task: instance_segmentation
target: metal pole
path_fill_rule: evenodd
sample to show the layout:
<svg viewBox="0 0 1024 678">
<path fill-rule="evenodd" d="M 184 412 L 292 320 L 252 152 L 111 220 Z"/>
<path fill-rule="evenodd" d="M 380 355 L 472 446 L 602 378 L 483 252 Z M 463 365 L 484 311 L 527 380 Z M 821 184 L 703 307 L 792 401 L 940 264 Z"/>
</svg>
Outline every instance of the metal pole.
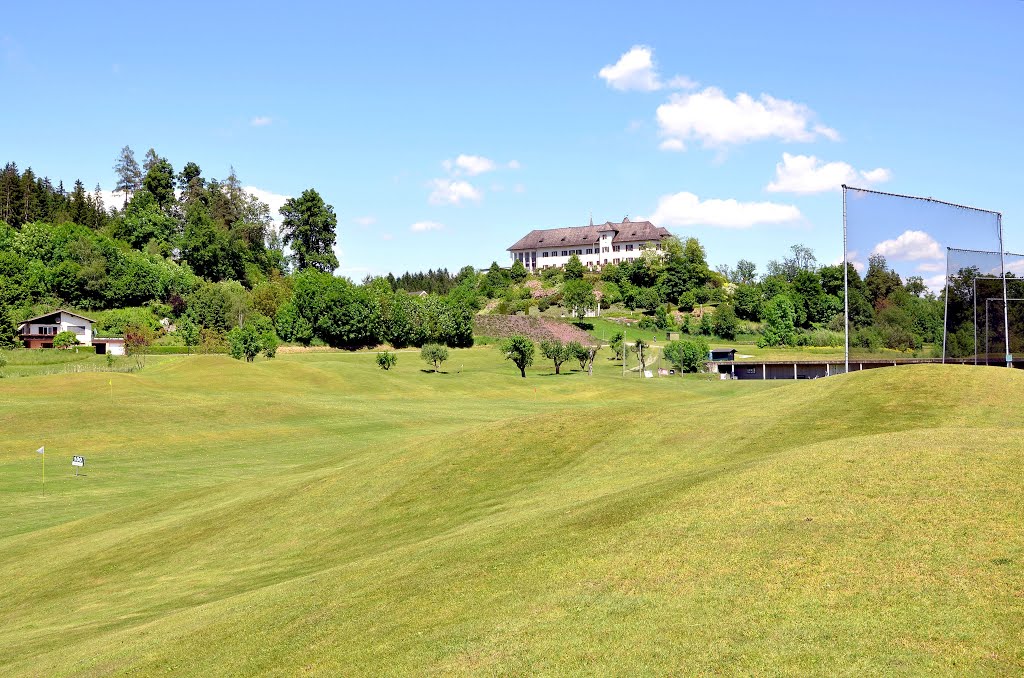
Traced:
<svg viewBox="0 0 1024 678">
<path fill-rule="evenodd" d="M 943 336 L 942 359 L 942 364 L 945 364 L 946 356 L 946 349 L 948 326 L 948 305 L 949 283 L 949 252 L 951 248 L 947 247 L 947 254 L 946 261 L 947 265 L 945 273 L 944 302 L 944 315 Z"/>
<path fill-rule="evenodd" d="M 976 367 L 978 363 L 978 340 L 977 317 L 977 277 L 973 279 L 974 287 L 972 301 L 974 309 L 974 346 L 975 350 L 974 355 L 974 363 Z"/>
<path fill-rule="evenodd" d="M 1012 357 L 1010 353 L 1009 336 L 1008 313 L 1007 288 L 1005 272 L 1004 251 L 1001 213 L 997 213 L 997 221 L 999 229 L 1000 252 L 1001 274 L 1003 290 L 1004 314 L 1005 350 L 1006 364 L 1007 367 L 1013 367 Z"/>
<path fill-rule="evenodd" d="M 989 303 L 990 299 L 986 298 L 985 319 L 986 324 L 985 335 L 986 361 L 986 366 L 990 365 L 989 346 Z"/>
<path fill-rule="evenodd" d="M 847 186 L 843 183 L 843 235 L 844 257 L 844 354 L 846 374 L 849 372 L 849 307 L 848 284 L 847 238 Z"/>
</svg>

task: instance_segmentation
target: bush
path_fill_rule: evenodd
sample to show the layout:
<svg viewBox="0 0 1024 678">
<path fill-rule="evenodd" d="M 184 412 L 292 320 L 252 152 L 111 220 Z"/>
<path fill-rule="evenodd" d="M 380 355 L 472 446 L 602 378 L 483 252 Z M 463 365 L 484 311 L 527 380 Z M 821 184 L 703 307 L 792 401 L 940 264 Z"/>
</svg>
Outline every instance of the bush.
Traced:
<svg viewBox="0 0 1024 678">
<path fill-rule="evenodd" d="M 255 357 L 261 353 L 270 358 L 276 357 L 277 341 L 271 321 L 258 313 L 249 318 L 241 326 L 232 329 L 227 336 L 230 347 L 230 355 L 236 359 L 244 359 L 248 362 L 253 362 Z"/>
<path fill-rule="evenodd" d="M 614 359 L 618 360 L 623 358 L 624 352 L 624 335 L 623 331 L 616 331 L 611 338 L 609 345 L 612 350 L 614 355 Z"/>
<path fill-rule="evenodd" d="M 674 325 L 670 316 L 668 310 L 665 306 L 659 306 L 655 313 L 656 328 L 660 330 L 665 330 L 672 329 Z"/>
<path fill-rule="evenodd" d="M 709 347 L 707 342 L 701 338 L 673 341 L 666 345 L 663 352 L 664 357 L 681 372 L 698 372 L 702 371 L 709 354 Z"/>
<path fill-rule="evenodd" d="M 775 296 L 763 306 L 764 333 L 758 343 L 758 347 L 788 345 L 793 345 L 795 336 L 795 308 L 789 297 L 781 294 Z"/>
<path fill-rule="evenodd" d="M 387 371 L 396 365 L 398 359 L 395 353 L 387 351 L 384 351 L 377 353 L 376 358 L 377 365 L 383 370 Z"/>
<path fill-rule="evenodd" d="M 55 335 L 53 342 L 53 347 L 59 349 L 68 349 L 79 344 L 77 337 L 74 332 L 68 330 L 64 330 Z"/>
<path fill-rule="evenodd" d="M 725 303 L 718 306 L 712 320 L 712 329 L 714 334 L 719 337 L 730 340 L 734 339 L 737 333 L 738 325 L 738 320 L 732 305 Z"/>
<path fill-rule="evenodd" d="M 206 354 L 219 354 L 228 353 L 228 343 L 226 334 L 221 330 L 214 328 L 203 328 L 200 333 L 200 342 L 198 346 L 198 352 Z"/>
<path fill-rule="evenodd" d="M 561 281 L 562 277 L 561 270 L 556 267 L 552 267 L 543 270 L 541 274 L 542 280 L 547 283 L 556 283 Z"/>
<path fill-rule="evenodd" d="M 714 332 L 714 327 L 711 313 L 705 312 L 702 315 L 700 322 L 697 328 L 697 333 L 704 336 L 711 336 Z"/>
<path fill-rule="evenodd" d="M 438 372 L 440 365 L 449 358 L 449 353 L 447 347 L 437 344 L 425 344 L 421 349 L 420 355 L 421 359 L 428 363 L 433 365 L 434 373 Z"/>
</svg>

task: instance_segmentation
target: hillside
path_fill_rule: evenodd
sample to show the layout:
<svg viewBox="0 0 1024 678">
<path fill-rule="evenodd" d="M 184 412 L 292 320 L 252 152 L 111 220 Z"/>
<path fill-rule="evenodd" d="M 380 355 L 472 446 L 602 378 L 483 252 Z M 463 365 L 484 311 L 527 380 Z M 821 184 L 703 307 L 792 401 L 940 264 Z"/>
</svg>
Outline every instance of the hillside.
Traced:
<svg viewBox="0 0 1024 678">
<path fill-rule="evenodd" d="M 1006 675 L 1024 672 L 1024 562 L 1021 403 L 1024 373 L 933 365 L 886 369 L 808 382 L 711 382 L 698 378 L 622 381 L 614 364 L 604 359 L 592 379 L 579 372 L 556 377 L 540 362 L 525 380 L 490 347 L 454 351 L 444 374 L 425 374 L 415 354 L 404 353 L 392 374 L 375 369 L 372 354 L 304 354 L 247 364 L 216 356 L 170 358 L 135 374 L 81 374 L 0 380 L 0 660 L 2 675 L 505 674 L 766 674 Z M 85 454 L 87 478 L 71 478 L 70 455 Z M 35 448 L 48 449 L 44 488 Z"/>
</svg>

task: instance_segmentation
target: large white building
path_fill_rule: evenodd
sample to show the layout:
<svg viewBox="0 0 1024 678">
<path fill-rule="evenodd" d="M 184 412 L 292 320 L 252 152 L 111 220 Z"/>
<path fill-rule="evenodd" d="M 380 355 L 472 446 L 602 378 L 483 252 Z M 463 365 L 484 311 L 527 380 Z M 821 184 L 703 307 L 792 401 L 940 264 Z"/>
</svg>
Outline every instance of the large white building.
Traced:
<svg viewBox="0 0 1024 678">
<path fill-rule="evenodd" d="M 640 257 L 641 245 L 648 245 L 660 250 L 662 240 L 672 235 L 664 228 L 656 227 L 650 221 L 630 222 L 627 216 L 621 223 L 609 222 L 576 227 L 534 230 L 508 248 L 513 262 L 520 261 L 531 272 L 565 265 L 573 254 L 577 255 L 585 267 L 596 268 L 609 264 L 619 264 Z"/>
</svg>

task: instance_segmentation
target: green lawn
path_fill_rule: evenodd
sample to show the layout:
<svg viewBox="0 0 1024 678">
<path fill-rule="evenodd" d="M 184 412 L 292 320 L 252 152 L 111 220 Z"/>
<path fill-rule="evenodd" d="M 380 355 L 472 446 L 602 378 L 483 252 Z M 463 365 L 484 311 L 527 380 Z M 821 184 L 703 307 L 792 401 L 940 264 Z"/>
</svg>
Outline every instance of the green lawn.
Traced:
<svg viewBox="0 0 1024 678">
<path fill-rule="evenodd" d="M 136 373 L 75 373 L 0 380 L 0 676 L 588 674 L 603 675 L 1018 675 L 1024 672 L 1024 491 L 1021 487 L 1024 450 L 1020 416 L 1024 374 L 999 369 L 928 365 L 877 370 L 809 382 L 721 382 L 695 378 L 622 380 L 618 364 L 600 357 L 593 378 L 577 371 L 555 377 L 542 362 L 523 380 L 492 346 L 453 352 L 442 374 L 425 373 L 416 353 L 400 353 L 396 370 L 381 373 L 369 352 L 291 354 L 246 365 L 222 356 L 167 357 Z M 87 456 L 86 477 L 72 477 L 71 454 Z M 47 445 L 45 487 L 35 448 Z"/>
</svg>

